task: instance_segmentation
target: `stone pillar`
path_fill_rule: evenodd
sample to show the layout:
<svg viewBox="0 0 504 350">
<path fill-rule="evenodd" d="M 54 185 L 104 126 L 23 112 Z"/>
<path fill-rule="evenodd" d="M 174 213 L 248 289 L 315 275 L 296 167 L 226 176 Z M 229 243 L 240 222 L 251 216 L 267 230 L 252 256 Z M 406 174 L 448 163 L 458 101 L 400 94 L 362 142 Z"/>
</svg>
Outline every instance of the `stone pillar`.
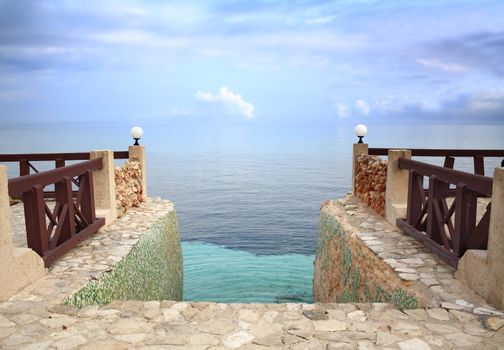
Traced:
<svg viewBox="0 0 504 350">
<path fill-rule="evenodd" d="M 356 193 L 355 192 L 356 185 L 355 181 L 356 165 L 356 160 L 359 155 L 368 155 L 368 144 L 364 143 L 355 143 L 353 144 L 352 165 L 352 194 Z"/>
<path fill-rule="evenodd" d="M 501 309 L 504 309 L 504 168 L 496 168 L 494 172 L 492 196 L 492 204 L 490 216 L 488 248 L 488 262 L 492 274 L 492 278 L 495 282 L 492 287 L 488 299 L 490 303 Z"/>
<path fill-rule="evenodd" d="M 409 171 L 400 169 L 398 167 L 398 162 L 399 158 L 404 158 L 411 159 L 411 150 L 389 150 L 388 155 L 387 180 L 386 184 L 385 207 L 385 217 L 388 222 L 394 226 L 396 225 L 396 218 L 405 218 L 406 214 L 408 194 L 408 183 Z"/>
<path fill-rule="evenodd" d="M 145 201 L 147 197 L 146 174 L 146 164 L 145 149 L 143 145 L 136 146 L 132 145 L 134 146 L 129 146 L 129 160 L 139 162 L 141 170 L 142 176 L 142 201 Z"/>
<path fill-rule="evenodd" d="M 90 159 L 102 158 L 102 169 L 93 171 L 93 175 L 94 191 L 96 215 L 105 218 L 105 227 L 116 221 L 117 217 L 116 200 L 115 175 L 114 170 L 114 158 L 113 151 L 109 150 L 90 151 Z"/>
<path fill-rule="evenodd" d="M 32 250 L 27 248 L 17 248 L 13 246 L 12 240 L 11 219 L 10 215 L 11 213 L 8 192 L 8 187 L 7 168 L 4 166 L 0 166 L 0 274 L 1 278 L 0 289 L 0 302 L 6 300 L 13 295 L 29 284 L 37 280 L 45 274 L 44 263 L 42 258 Z"/>
<path fill-rule="evenodd" d="M 490 216 L 488 246 L 488 250 L 467 250 L 463 257 L 459 261 L 458 268 L 455 276 L 462 281 L 478 294 L 487 300 L 488 303 L 499 309 L 504 309 L 504 205 L 504 168 L 496 168 L 494 172 L 492 196 L 492 204 Z"/>
</svg>

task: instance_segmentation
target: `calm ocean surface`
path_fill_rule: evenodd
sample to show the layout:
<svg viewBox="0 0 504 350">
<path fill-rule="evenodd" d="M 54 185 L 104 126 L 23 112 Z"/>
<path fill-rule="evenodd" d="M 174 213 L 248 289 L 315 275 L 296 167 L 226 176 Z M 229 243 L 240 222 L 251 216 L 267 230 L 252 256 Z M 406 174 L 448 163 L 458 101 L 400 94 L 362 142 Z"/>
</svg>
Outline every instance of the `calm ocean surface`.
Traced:
<svg viewBox="0 0 504 350">
<path fill-rule="evenodd" d="M 146 146 L 148 158 L 148 194 L 171 200 L 176 204 L 183 244 L 184 260 L 184 296 L 186 300 L 200 300 L 230 302 L 263 302 L 312 301 L 312 276 L 320 205 L 324 200 L 342 197 L 350 188 L 352 144 L 355 140 L 352 125 L 319 127 L 259 127 L 245 126 L 204 128 L 143 125 L 145 135 L 140 142 Z M 70 127 L 8 128 L 0 131 L 1 146 L 0 153 L 68 152 L 101 149 L 125 150 L 130 143 L 129 130 L 131 126 L 95 128 L 80 125 Z M 416 126 L 369 126 L 369 134 L 366 140 L 371 147 L 455 148 L 504 148 L 504 126 Z M 455 168 L 471 169 L 472 159 L 461 159 Z M 487 163 L 487 173 L 501 162 L 499 158 Z M 18 168 L 10 164 L 10 175 L 15 176 Z"/>
</svg>

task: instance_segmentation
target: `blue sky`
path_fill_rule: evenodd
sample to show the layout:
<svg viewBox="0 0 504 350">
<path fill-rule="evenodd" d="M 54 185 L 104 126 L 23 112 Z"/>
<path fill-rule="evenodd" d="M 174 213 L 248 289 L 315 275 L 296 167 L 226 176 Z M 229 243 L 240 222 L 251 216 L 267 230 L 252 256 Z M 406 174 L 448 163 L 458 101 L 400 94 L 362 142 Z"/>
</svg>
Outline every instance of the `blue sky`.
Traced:
<svg viewBox="0 0 504 350">
<path fill-rule="evenodd" d="M 0 124 L 98 122 L 193 124 L 311 124 L 318 125 L 344 123 L 443 123 L 504 124 L 504 1 L 302 1 L 118 1 L 43 1 L 0 1 Z"/>
</svg>

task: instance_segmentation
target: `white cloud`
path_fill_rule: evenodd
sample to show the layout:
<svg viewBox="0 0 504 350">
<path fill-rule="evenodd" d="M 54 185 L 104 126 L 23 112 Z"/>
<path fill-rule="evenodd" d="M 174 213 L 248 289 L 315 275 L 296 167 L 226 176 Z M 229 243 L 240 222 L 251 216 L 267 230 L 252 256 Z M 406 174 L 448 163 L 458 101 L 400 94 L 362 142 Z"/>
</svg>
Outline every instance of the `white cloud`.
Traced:
<svg viewBox="0 0 504 350">
<path fill-rule="evenodd" d="M 339 118 L 344 118 L 348 117 L 349 113 L 349 110 L 346 104 L 342 103 L 335 103 L 334 105 L 336 109 L 336 112 Z"/>
<path fill-rule="evenodd" d="M 494 110 L 502 110 L 504 107 L 504 93 L 495 91 L 497 92 L 483 92 L 471 97 L 468 103 L 468 107 L 472 110 L 485 110 L 489 111 Z"/>
<path fill-rule="evenodd" d="M 332 16 L 318 16 L 320 17 L 315 17 L 305 20 L 305 23 L 311 25 L 320 25 L 329 23 L 333 21 L 334 17 Z"/>
<path fill-rule="evenodd" d="M 201 101 L 205 102 L 214 103 L 222 103 L 227 107 L 234 112 L 237 112 L 241 115 L 248 118 L 254 118 L 254 110 L 255 108 L 253 104 L 244 100 L 240 94 L 233 92 L 226 87 L 221 87 L 218 94 L 213 94 L 209 92 L 205 92 L 199 91 L 196 94 L 196 98 Z"/>
<path fill-rule="evenodd" d="M 435 58 L 420 58 L 422 59 L 417 59 L 416 62 L 420 64 L 428 67 L 440 69 L 447 72 L 454 73 L 458 73 L 467 71 L 469 68 L 461 64 L 454 62 L 449 63 L 440 61 L 439 59 Z"/>
<path fill-rule="evenodd" d="M 370 112 L 370 108 L 369 104 L 362 100 L 357 100 L 355 104 L 356 106 L 360 111 L 363 115 L 368 115 Z"/>
</svg>

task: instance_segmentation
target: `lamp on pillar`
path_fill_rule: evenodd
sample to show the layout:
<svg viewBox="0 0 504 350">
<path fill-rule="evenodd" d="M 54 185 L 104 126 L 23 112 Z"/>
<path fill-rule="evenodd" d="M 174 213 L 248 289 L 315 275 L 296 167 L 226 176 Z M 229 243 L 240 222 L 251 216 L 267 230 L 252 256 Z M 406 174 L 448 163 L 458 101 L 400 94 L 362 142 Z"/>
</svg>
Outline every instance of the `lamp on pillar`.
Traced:
<svg viewBox="0 0 504 350">
<path fill-rule="evenodd" d="M 359 138 L 358 144 L 359 143 L 363 143 L 363 137 L 367 135 L 367 127 L 363 124 L 358 124 L 355 128 L 355 133 Z"/>
<path fill-rule="evenodd" d="M 130 133 L 132 137 L 135 141 L 134 145 L 136 146 L 140 145 L 139 144 L 138 140 L 142 137 L 143 133 L 143 129 L 140 127 L 136 126 L 131 129 Z"/>
</svg>

